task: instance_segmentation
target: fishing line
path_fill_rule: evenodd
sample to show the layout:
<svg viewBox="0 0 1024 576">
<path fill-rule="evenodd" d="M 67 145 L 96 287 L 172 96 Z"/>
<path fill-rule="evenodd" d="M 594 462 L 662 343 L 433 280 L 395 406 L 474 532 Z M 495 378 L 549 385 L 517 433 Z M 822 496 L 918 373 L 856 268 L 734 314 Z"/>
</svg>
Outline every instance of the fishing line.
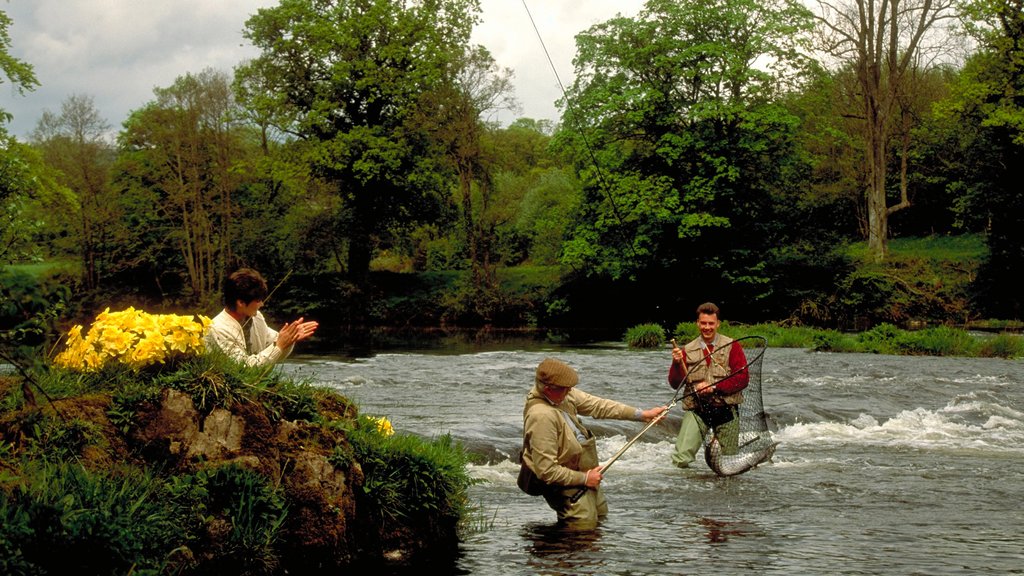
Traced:
<svg viewBox="0 0 1024 576">
<path fill-rule="evenodd" d="M 746 371 L 750 380 L 742 391 L 756 392 L 757 398 L 747 398 L 743 401 L 757 405 L 754 414 L 745 417 L 756 422 L 751 424 L 757 433 L 753 438 L 739 445 L 735 455 L 723 455 L 715 435 L 709 440 L 705 438 L 705 458 L 710 468 L 720 476 L 725 476 L 738 474 L 758 464 L 765 459 L 757 451 L 750 454 L 759 456 L 757 461 L 751 460 L 748 454 L 741 454 L 743 449 L 760 440 L 770 443 L 770 450 L 774 452 L 774 445 L 767 430 L 766 417 L 760 395 L 760 371 L 755 375 L 758 382 L 754 382 L 754 368 L 761 362 L 766 345 L 766 339 L 760 336 L 747 336 L 732 340 L 727 344 L 716 349 L 716 352 L 729 348 L 736 343 L 742 347 L 743 342 L 758 342 L 758 346 L 750 348 L 754 355 L 741 367 L 714 381 L 711 385 L 716 385 Z M 697 389 L 683 394 L 687 383 L 685 376 L 668 405 L 668 409 L 649 423 L 599 469 L 602 476 L 617 459 L 655 424 L 666 417 L 673 407 L 679 402 L 691 396 L 699 397 Z M 708 357 L 703 357 L 688 364 L 683 362 L 684 374 L 688 374 L 694 368 L 705 362 Z M 573 503 L 577 502 L 590 488 L 584 486 L 569 498 Z M 746 415 L 737 410 L 735 420 L 741 420 Z M 735 457 L 739 464 L 721 460 Z M 702 437 L 707 433 L 702 429 Z"/>
<path fill-rule="evenodd" d="M 564 86 L 534 19 L 527 5 L 526 0 L 522 0 L 522 4 L 533 27 L 536 35 L 555 78 L 565 102 L 567 112 L 583 142 L 585 148 L 595 169 L 599 189 L 608 201 L 614 216 L 621 226 L 625 228 L 626 224 L 620 213 L 617 205 L 601 169 L 600 164 L 582 126 L 579 116 L 576 112 Z M 635 258 L 638 256 L 631 242 L 625 242 L 622 236 L 623 242 Z M 620 232 L 620 237 L 624 233 Z"/>
<path fill-rule="evenodd" d="M 264 304 L 265 304 L 290 276 L 294 269 L 290 269 L 286 274 L 275 286 L 268 294 L 263 300 Z M 245 329 L 252 320 L 253 316 L 250 316 L 246 318 L 246 321 L 242 324 L 243 332 Z"/>
</svg>

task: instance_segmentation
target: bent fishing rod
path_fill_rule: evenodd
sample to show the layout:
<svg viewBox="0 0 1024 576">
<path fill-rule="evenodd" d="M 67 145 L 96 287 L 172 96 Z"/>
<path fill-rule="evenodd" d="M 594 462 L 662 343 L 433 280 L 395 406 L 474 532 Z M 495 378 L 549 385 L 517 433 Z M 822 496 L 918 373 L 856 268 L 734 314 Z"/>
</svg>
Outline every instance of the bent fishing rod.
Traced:
<svg viewBox="0 0 1024 576">
<path fill-rule="evenodd" d="M 683 362 L 684 381 L 680 384 L 666 410 L 653 419 L 637 434 L 632 438 L 600 468 L 599 472 L 603 475 L 611 466 L 619 458 L 654 425 L 664 419 L 676 404 L 688 397 L 696 395 L 701 391 L 695 389 L 688 393 L 679 396 L 686 389 L 685 378 L 693 367 L 706 360 L 702 358 L 689 365 Z M 576 503 L 591 488 L 584 486 L 571 496 L 571 502 Z M 725 380 L 747 369 L 749 365 L 749 361 L 743 367 L 720 379 L 716 382 Z M 671 341 L 673 349 L 679 348 L 674 337 Z"/>
</svg>

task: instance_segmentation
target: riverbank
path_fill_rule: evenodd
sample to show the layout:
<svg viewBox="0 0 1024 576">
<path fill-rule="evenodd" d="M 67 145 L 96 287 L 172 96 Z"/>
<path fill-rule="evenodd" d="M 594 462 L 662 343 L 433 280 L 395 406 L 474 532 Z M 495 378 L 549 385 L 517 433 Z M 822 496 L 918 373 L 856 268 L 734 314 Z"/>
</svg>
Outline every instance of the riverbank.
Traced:
<svg viewBox="0 0 1024 576">
<path fill-rule="evenodd" d="M 341 394 L 284 376 L 279 370 L 248 368 L 213 354 L 172 353 L 152 363 L 135 353 L 142 344 L 118 352 L 109 346 L 119 339 L 106 332 L 97 359 L 76 349 L 50 366 L 0 378 L 0 574 L 63 573 L 69 564 L 88 574 L 326 574 L 348 569 L 363 571 L 450 561 L 467 517 L 468 455 L 449 436 L 427 438 L 395 432 L 387 417 L 365 414 Z"/>
<path fill-rule="evenodd" d="M 1024 335 L 1007 332 L 992 333 L 972 331 L 946 326 L 929 327 L 916 330 L 903 329 L 884 323 L 862 332 L 851 333 L 805 327 L 788 327 L 775 324 L 735 325 L 723 322 L 720 332 L 735 338 L 751 335 L 765 336 L 769 347 L 788 348 L 802 348 L 823 352 L 866 353 L 893 355 L 980 357 L 999 358 L 1024 358 Z M 698 334 L 694 323 L 683 323 L 676 327 L 676 338 L 681 341 L 695 338 Z"/>
</svg>

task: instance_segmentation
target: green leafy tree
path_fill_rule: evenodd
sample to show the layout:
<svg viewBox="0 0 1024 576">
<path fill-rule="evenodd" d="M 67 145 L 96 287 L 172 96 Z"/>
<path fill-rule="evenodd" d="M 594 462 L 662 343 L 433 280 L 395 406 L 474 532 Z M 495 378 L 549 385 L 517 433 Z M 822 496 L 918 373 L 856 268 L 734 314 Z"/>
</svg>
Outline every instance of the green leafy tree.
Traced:
<svg viewBox="0 0 1024 576">
<path fill-rule="evenodd" d="M 908 145 L 899 135 L 909 135 L 909 127 L 904 121 L 913 122 L 903 106 L 919 86 L 913 82 L 913 71 L 924 69 L 926 63 L 935 59 L 935 51 L 942 50 L 949 37 L 942 34 L 942 26 L 956 17 L 953 0 L 888 0 L 884 2 L 869 0 L 847 0 L 836 2 L 817 0 L 818 47 L 841 66 L 850 67 L 857 81 L 851 88 L 858 101 L 866 176 L 865 197 L 868 243 L 876 259 L 884 260 L 887 250 L 889 216 L 911 205 L 905 179 L 898 181 L 899 197 L 891 204 L 888 192 L 891 186 L 889 174 L 890 153 L 895 139 L 905 152 Z M 898 174 L 905 177 L 906 166 Z"/>
<path fill-rule="evenodd" d="M 616 279 L 645 277 L 656 286 L 673 286 L 678 275 L 700 277 L 700 293 L 743 294 L 753 301 L 772 290 L 764 270 L 774 220 L 773 191 L 786 186 L 794 161 L 792 146 L 796 119 L 777 103 L 780 95 L 799 86 L 806 63 L 800 52 L 811 22 L 809 13 L 800 4 L 782 1 L 721 0 L 707 3 L 651 0 L 636 18 L 614 18 L 577 36 L 576 81 L 568 95 L 565 129 L 558 134 L 576 150 L 587 187 L 578 227 L 563 251 L 563 261 L 580 271 L 601 274 Z"/>
<path fill-rule="evenodd" d="M 113 226 L 119 217 L 116 200 L 109 187 L 109 171 L 114 159 L 114 146 L 108 141 L 110 127 L 95 107 L 92 97 L 84 95 L 72 95 L 64 100 L 59 114 L 45 110 L 32 135 L 32 143 L 40 149 L 48 165 L 59 172 L 59 183 L 76 194 L 78 208 L 73 231 L 73 240 L 80 253 L 83 283 L 86 289 L 94 289 L 99 286 L 102 273 L 108 259 Z"/>
<path fill-rule="evenodd" d="M 32 262 L 47 258 L 64 256 L 70 249 L 69 215 L 75 215 L 79 209 L 76 197 L 70 190 L 59 183 L 59 176 L 43 159 L 38 150 L 7 135 L 0 135 L 0 196 L 0 264 Z"/>
<path fill-rule="evenodd" d="M 977 0 L 964 5 L 968 28 L 979 42 L 980 50 L 968 60 L 950 98 L 940 110 L 964 129 L 958 133 L 961 145 L 960 152 L 970 170 L 963 182 L 962 194 L 967 210 L 986 218 L 989 254 L 979 273 L 976 284 L 977 312 L 995 317 L 1021 318 L 1024 313 L 1024 297 L 1019 289 L 1016 275 L 1024 265 L 1024 197 L 1020 184 L 1024 175 L 1024 110 L 1020 96 L 1024 91 L 1024 16 L 1018 0 Z"/>
<path fill-rule="evenodd" d="M 461 232 L 466 244 L 471 271 L 473 291 L 489 291 L 496 287 L 494 244 L 496 211 L 508 207 L 506 203 L 496 202 L 492 170 L 493 162 L 486 149 L 485 135 L 492 129 L 482 118 L 499 110 L 514 110 L 519 107 L 513 96 L 512 70 L 499 67 L 487 49 L 481 46 L 473 46 L 451 67 L 454 74 L 453 80 L 442 82 L 425 96 L 428 104 L 419 107 L 416 116 L 426 130 L 444 151 L 447 162 L 456 176 L 457 188 L 455 203 L 460 210 Z"/>
<path fill-rule="evenodd" d="M 347 271 L 357 284 L 364 284 L 377 238 L 394 226 L 432 217 L 444 197 L 443 153 L 419 120 L 428 115 L 422 108 L 438 101 L 433 92 L 450 86 L 455 68 L 467 51 L 468 40 L 479 11 L 478 0 L 370 0 L 363 2 L 284 0 L 278 6 L 262 9 L 247 21 L 245 35 L 261 52 L 260 56 L 238 68 L 237 74 L 246 84 L 264 87 L 264 94 L 250 103 L 282 133 L 308 141 L 307 157 L 316 175 L 332 187 L 341 199 L 336 238 L 347 240 Z"/>
<path fill-rule="evenodd" d="M 132 211 L 139 220 L 132 228 L 135 233 L 151 236 L 148 240 L 138 241 L 148 252 L 149 265 L 167 269 L 170 262 L 178 263 L 177 272 L 185 281 L 186 293 L 194 302 L 203 302 L 217 292 L 220 280 L 232 259 L 232 240 L 235 235 L 233 195 L 246 176 L 237 166 L 244 154 L 245 131 L 240 124 L 228 76 L 222 72 L 207 70 L 197 75 L 189 74 L 178 78 L 171 87 L 155 89 L 156 99 L 130 115 L 119 138 L 121 150 L 118 181 L 126 201 L 135 203 Z M 164 245 L 174 250 L 177 257 L 165 260 Z"/>
<path fill-rule="evenodd" d="M 25 205 L 34 189 L 30 167 L 30 160 L 23 156 L 25 149 L 12 137 L 8 135 L 4 125 L 11 120 L 12 114 L 0 108 L 0 222 L 4 223 L 0 231 L 0 261 L 5 259 L 9 261 L 17 254 L 22 254 L 26 246 L 25 241 L 31 234 L 23 224 Z M 0 85 L 5 77 L 13 90 L 19 94 L 35 89 L 38 84 L 32 66 L 10 55 L 11 43 L 9 29 L 13 22 L 4 10 L 0 12 Z"/>
<path fill-rule="evenodd" d="M 569 160 L 558 155 L 551 145 L 553 126 L 551 121 L 519 118 L 503 129 L 490 130 L 486 136 L 486 144 L 492 164 L 495 186 L 502 201 L 497 203 L 512 209 L 502 223 L 497 235 L 501 242 L 502 261 L 507 264 L 558 265 L 562 245 L 572 227 L 582 195 L 582 187 Z"/>
<path fill-rule="evenodd" d="M 0 69 L 11 85 L 11 89 L 20 95 L 27 91 L 32 91 L 39 83 L 35 76 L 33 66 L 11 55 L 11 40 L 9 30 L 13 22 L 6 12 L 0 10 Z M 5 123 L 12 119 L 12 114 L 0 108 L 0 119 Z M 0 84 L 2 84 L 2 78 L 0 78 Z"/>
</svg>

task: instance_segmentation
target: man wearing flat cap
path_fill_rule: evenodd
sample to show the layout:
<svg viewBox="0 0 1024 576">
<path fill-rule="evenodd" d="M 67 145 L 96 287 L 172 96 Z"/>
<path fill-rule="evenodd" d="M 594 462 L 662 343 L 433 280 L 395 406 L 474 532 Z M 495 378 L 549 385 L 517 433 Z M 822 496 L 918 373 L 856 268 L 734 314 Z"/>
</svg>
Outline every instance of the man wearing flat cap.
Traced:
<svg viewBox="0 0 1024 576">
<path fill-rule="evenodd" d="M 524 409 L 523 448 L 519 486 L 529 494 L 543 495 L 549 506 L 556 511 L 559 522 L 576 529 L 588 529 L 596 526 L 599 519 L 607 514 L 607 504 L 600 487 L 602 477 L 598 461 L 595 436 L 581 424 L 579 416 L 608 419 L 652 421 L 668 409 L 664 406 L 643 410 L 618 402 L 594 396 L 576 388 L 578 373 L 566 363 L 549 357 L 537 366 L 534 385 L 527 397 Z M 573 498 L 583 486 L 589 489 L 574 503 Z"/>
</svg>

